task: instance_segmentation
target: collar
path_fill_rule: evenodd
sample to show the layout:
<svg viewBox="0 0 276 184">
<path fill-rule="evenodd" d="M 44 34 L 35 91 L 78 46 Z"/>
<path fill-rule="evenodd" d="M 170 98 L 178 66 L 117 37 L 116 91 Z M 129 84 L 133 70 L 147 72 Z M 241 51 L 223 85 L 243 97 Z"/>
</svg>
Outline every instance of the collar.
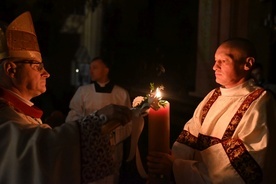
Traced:
<svg viewBox="0 0 276 184">
<path fill-rule="evenodd" d="M 7 90 L 8 92 L 13 94 L 14 95 L 18 98 L 20 98 L 18 99 L 25 103 L 29 106 L 33 106 L 34 104 L 34 103 L 28 100 L 27 100 L 16 93 L 10 90 Z"/>
<path fill-rule="evenodd" d="M 253 83 L 251 82 L 253 81 L 249 80 L 237 86 L 230 88 L 226 88 L 220 87 L 221 95 L 224 96 L 237 96 L 235 97 L 247 95 L 252 92 L 257 88 L 259 87 L 257 86 Z"/>
<path fill-rule="evenodd" d="M 0 88 L 0 98 L 4 98 L 8 105 L 12 106 L 17 111 L 32 117 L 35 118 L 41 118 L 43 111 L 33 105 L 34 106 L 30 106 L 19 98 L 18 95 L 16 95 L 8 90 L 6 90 L 2 88 Z"/>
<path fill-rule="evenodd" d="M 95 89 L 97 93 L 111 93 L 113 89 L 114 85 L 114 83 L 113 82 L 109 82 L 106 84 L 104 84 L 106 85 L 102 87 L 96 82 L 94 82 Z"/>
</svg>

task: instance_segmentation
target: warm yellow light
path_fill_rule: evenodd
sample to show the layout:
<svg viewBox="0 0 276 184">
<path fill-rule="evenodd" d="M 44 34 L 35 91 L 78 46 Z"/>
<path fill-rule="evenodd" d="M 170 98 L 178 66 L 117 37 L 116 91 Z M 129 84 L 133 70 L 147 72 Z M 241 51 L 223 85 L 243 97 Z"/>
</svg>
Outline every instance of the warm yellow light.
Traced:
<svg viewBox="0 0 276 184">
<path fill-rule="evenodd" d="M 157 86 L 156 90 L 155 97 L 160 98 L 162 97 L 161 92 Z"/>
</svg>

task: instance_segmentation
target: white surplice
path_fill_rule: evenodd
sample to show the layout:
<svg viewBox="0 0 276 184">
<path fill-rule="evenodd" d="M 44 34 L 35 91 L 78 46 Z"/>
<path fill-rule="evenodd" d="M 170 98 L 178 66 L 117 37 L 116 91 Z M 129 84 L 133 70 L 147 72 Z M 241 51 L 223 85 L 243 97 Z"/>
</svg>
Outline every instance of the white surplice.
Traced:
<svg viewBox="0 0 276 184">
<path fill-rule="evenodd" d="M 173 164 L 173 169 L 175 180 L 177 184 L 184 183 L 231 183 L 259 182 L 263 179 L 263 171 L 269 136 L 269 126 L 272 125 L 275 129 L 276 117 L 276 108 L 275 101 L 271 95 L 265 91 L 260 94 L 250 105 L 244 113 L 240 113 L 239 109 L 244 102 L 243 107 L 249 104 L 244 100 L 250 101 L 247 97 L 259 88 L 253 85 L 249 81 L 231 89 L 220 88 L 221 95 L 214 99 L 212 104 L 207 109 L 205 105 L 209 102 L 215 90 L 211 91 L 198 106 L 195 111 L 192 118 L 185 124 L 182 132 L 177 140 L 173 145 L 171 153 L 177 157 Z M 230 122 L 234 123 L 238 122 L 235 127 L 228 127 Z M 225 136 L 226 130 L 231 132 L 230 136 Z"/>
</svg>

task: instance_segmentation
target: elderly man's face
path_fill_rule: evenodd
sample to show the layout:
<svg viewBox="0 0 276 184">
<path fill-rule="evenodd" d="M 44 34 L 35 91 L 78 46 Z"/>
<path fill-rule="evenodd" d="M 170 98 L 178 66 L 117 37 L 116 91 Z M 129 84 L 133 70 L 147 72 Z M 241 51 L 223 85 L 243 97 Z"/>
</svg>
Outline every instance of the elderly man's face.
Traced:
<svg viewBox="0 0 276 184">
<path fill-rule="evenodd" d="M 21 94 L 21 96 L 29 100 L 45 92 L 46 90 L 46 80 L 50 75 L 45 69 L 42 62 L 34 61 L 27 61 L 24 60 L 20 61 L 16 61 L 12 62 L 16 65 L 15 72 L 13 82 L 15 86 Z"/>
</svg>

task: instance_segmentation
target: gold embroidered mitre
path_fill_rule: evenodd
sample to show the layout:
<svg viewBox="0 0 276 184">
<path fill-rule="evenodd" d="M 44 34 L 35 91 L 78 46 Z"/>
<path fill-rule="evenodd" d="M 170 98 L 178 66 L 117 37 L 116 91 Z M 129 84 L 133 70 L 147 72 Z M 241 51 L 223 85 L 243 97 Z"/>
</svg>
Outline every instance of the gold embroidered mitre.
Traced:
<svg viewBox="0 0 276 184">
<path fill-rule="evenodd" d="M 37 38 L 33 24 L 32 18 L 30 12 L 25 12 L 16 18 L 7 28 L 6 33 L 6 37 L 8 49 L 8 57 L 11 58 L 22 58 L 28 60 L 33 60 L 37 61 L 42 62 L 41 54 L 40 52 L 38 43 Z"/>
</svg>

